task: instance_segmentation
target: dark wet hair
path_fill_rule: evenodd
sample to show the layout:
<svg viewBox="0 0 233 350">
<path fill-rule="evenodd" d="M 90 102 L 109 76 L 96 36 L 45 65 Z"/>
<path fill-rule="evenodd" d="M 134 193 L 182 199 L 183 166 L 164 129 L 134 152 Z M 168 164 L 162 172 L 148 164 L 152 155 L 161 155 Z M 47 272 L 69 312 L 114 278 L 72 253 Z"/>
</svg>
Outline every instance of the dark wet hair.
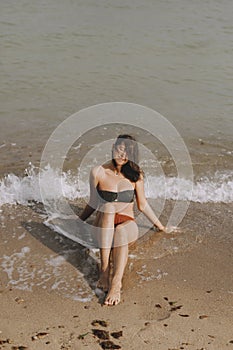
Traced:
<svg viewBox="0 0 233 350">
<path fill-rule="evenodd" d="M 126 134 L 123 134 L 118 136 L 115 142 L 114 147 L 116 147 L 119 145 L 123 143 L 125 145 L 125 149 L 127 156 L 128 160 L 126 164 L 123 165 L 121 169 L 121 173 L 128 179 L 132 182 L 137 182 L 141 176 L 142 172 L 138 164 L 139 161 L 138 156 L 139 154 L 138 149 L 138 145 L 134 137 L 130 135 Z M 112 156 L 112 162 L 115 168 L 117 165 L 115 160 L 113 157 L 113 153 Z"/>
</svg>

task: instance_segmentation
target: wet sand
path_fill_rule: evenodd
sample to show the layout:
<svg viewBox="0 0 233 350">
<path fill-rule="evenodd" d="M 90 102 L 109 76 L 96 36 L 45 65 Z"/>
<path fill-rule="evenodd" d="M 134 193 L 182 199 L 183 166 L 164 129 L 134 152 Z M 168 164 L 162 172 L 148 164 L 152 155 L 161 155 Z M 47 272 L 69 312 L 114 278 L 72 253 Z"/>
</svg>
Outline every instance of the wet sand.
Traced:
<svg viewBox="0 0 233 350">
<path fill-rule="evenodd" d="M 155 233 L 150 239 L 131 250 L 123 285 L 122 301 L 118 306 L 110 307 L 102 305 L 103 295 L 95 296 L 94 285 L 98 277 L 96 262 L 77 244 L 54 233 L 43 225 L 42 209 L 16 206 L 10 209 L 5 206 L 1 210 L 3 215 L 1 252 L 2 262 L 0 296 L 0 349 L 76 349 L 94 349 L 109 348 L 173 350 L 177 349 L 214 350 L 232 349 L 233 345 L 232 320 L 233 291 L 232 274 L 232 245 L 225 239 L 220 239 L 225 230 L 229 230 L 230 215 L 226 216 L 225 223 L 214 227 L 215 235 L 207 232 L 192 245 L 172 253 L 168 251 L 162 258 L 152 259 L 151 251 L 165 238 Z M 81 295 L 83 301 L 78 300 L 77 295 Z M 226 208 L 220 206 L 223 214 Z M 100 324 L 94 320 L 106 321 Z M 11 273 L 12 283 L 8 282 Z M 141 257 L 135 260 L 135 255 Z"/>
</svg>

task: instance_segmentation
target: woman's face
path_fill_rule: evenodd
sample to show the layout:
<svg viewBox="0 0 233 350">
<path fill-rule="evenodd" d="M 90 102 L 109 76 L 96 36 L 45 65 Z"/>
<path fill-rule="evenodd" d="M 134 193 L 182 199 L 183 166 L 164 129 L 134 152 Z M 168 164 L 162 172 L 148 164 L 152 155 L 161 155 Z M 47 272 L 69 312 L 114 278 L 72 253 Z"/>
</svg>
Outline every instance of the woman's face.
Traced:
<svg viewBox="0 0 233 350">
<path fill-rule="evenodd" d="M 115 145 L 113 147 L 113 157 L 117 165 L 123 165 L 127 163 L 128 162 L 128 158 L 127 156 L 125 144 L 122 142 L 121 144 Z"/>
</svg>

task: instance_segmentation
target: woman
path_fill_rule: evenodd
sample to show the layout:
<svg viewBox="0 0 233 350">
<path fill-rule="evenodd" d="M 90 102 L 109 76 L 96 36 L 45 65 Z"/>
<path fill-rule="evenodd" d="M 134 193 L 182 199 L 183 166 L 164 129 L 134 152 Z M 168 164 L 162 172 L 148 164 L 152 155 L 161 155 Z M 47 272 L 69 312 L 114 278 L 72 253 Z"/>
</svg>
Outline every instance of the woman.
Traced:
<svg viewBox="0 0 233 350">
<path fill-rule="evenodd" d="M 163 231 L 167 230 L 160 222 L 147 202 L 144 191 L 144 185 L 143 174 L 138 164 L 138 148 L 137 143 L 132 136 L 126 134 L 118 136 L 112 150 L 112 160 L 104 165 L 94 167 L 90 174 L 90 199 L 80 217 L 84 222 L 96 209 L 97 212 L 95 224 L 96 228 L 96 233 L 100 249 L 100 277 L 97 286 L 103 289 L 107 294 L 104 304 L 109 305 L 117 305 L 120 301 L 120 295 L 123 275 L 128 257 L 128 248 L 129 244 L 137 239 L 138 235 L 138 228 L 134 218 L 133 206 L 135 196 L 138 208 L 159 230 Z M 113 271 L 112 279 L 110 282 L 110 257 L 112 253 Z"/>
</svg>

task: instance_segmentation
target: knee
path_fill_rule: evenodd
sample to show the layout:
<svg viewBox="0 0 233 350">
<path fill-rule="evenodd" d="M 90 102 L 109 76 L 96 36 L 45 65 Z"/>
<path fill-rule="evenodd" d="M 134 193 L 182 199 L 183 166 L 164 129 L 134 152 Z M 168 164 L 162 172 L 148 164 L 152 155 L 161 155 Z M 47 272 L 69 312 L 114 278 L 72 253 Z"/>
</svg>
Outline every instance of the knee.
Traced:
<svg viewBox="0 0 233 350">
<path fill-rule="evenodd" d="M 136 223 L 132 221 L 122 225 L 117 226 L 115 230 L 114 239 L 114 244 L 115 246 L 119 246 L 129 244 L 136 241 L 138 237 L 138 227 Z"/>
<path fill-rule="evenodd" d="M 113 246 L 116 247 L 127 245 L 128 245 L 128 239 L 127 234 L 123 231 L 125 230 L 121 230 L 117 228 L 116 229 L 114 233 L 114 235 Z"/>
<path fill-rule="evenodd" d="M 116 210 L 116 209 L 113 203 L 106 203 L 102 205 L 101 208 L 100 208 L 103 214 L 103 215 L 114 214 L 115 214 Z"/>
<path fill-rule="evenodd" d="M 113 203 L 105 203 L 100 209 L 101 213 L 100 215 L 99 222 L 98 226 L 103 227 L 113 227 L 114 223 L 115 211 L 115 207 L 111 204 Z"/>
</svg>

